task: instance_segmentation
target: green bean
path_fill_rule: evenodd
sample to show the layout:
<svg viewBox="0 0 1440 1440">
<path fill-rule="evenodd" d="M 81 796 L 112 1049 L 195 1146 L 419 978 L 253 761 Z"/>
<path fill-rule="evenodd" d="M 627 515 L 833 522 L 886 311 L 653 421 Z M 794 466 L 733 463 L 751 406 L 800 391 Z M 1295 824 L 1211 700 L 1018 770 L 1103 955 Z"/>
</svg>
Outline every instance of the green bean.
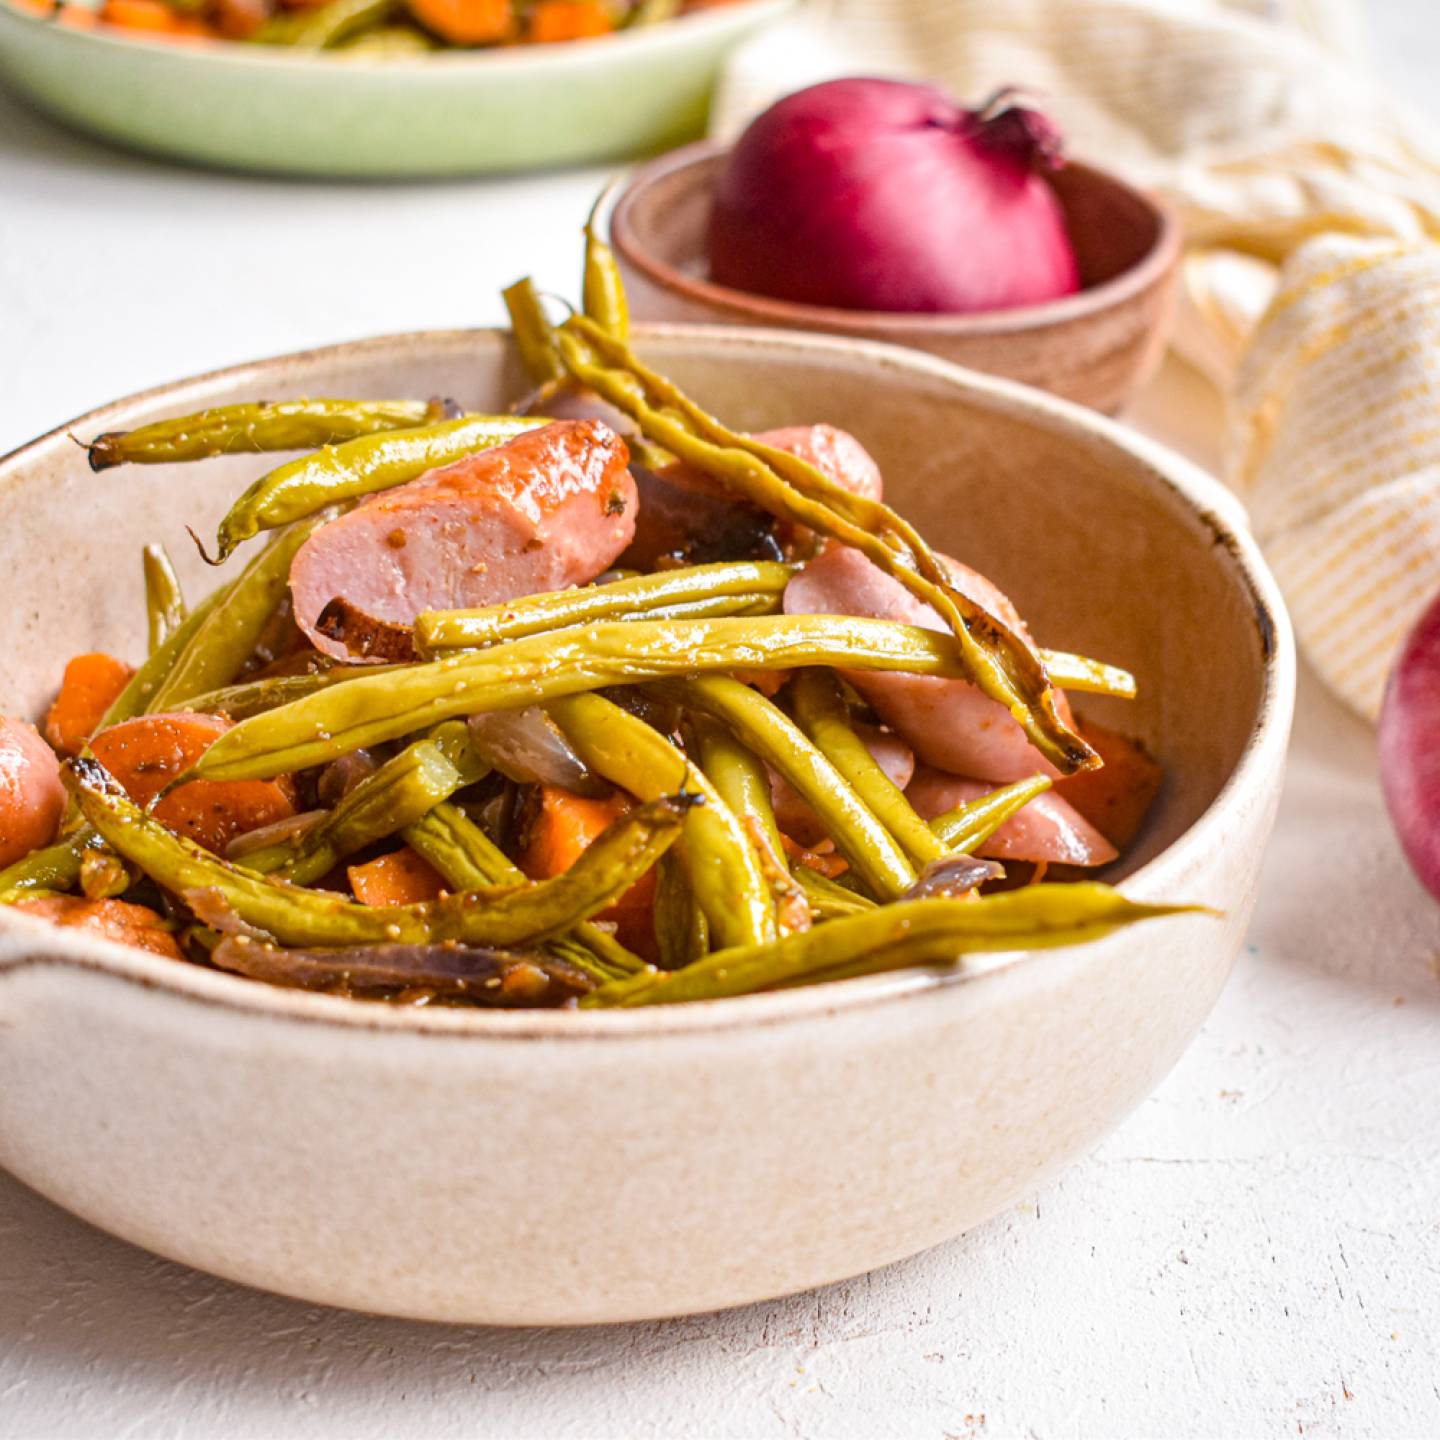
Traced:
<svg viewBox="0 0 1440 1440">
<path fill-rule="evenodd" d="M 680 0 L 643 0 L 633 9 L 626 23 L 627 28 L 640 28 L 663 22 L 672 18 L 679 12 Z"/>
<path fill-rule="evenodd" d="M 453 745 L 446 755 L 446 739 L 431 737 L 406 747 L 352 789 L 321 822 L 296 837 L 249 853 L 239 862 L 242 868 L 300 885 L 313 885 L 349 855 L 414 823 L 461 788 L 483 777 L 488 768 Z M 449 722 L 463 734 L 462 722 Z"/>
<path fill-rule="evenodd" d="M 265 677 L 201 693 L 186 701 L 183 708 L 198 712 L 224 714 L 235 721 L 266 712 L 355 678 L 395 672 L 403 666 L 389 666 L 336 664 L 303 674 Z"/>
<path fill-rule="evenodd" d="M 621 341 L 627 340 L 629 333 L 628 303 L 621 275 L 612 249 L 602 238 L 597 229 L 598 213 L 609 191 L 608 186 L 597 199 L 589 214 L 583 233 L 585 238 L 582 292 L 582 301 L 585 315 L 602 329 Z"/>
<path fill-rule="evenodd" d="M 644 801 L 664 793 L 694 793 L 704 800 L 686 816 L 683 854 L 697 902 L 706 917 L 712 937 L 721 945 L 756 943 L 773 938 L 777 932 L 774 908 L 760 863 L 738 819 L 718 795 L 706 776 L 691 765 L 683 753 L 645 722 L 599 695 L 577 694 L 556 701 L 547 708 L 587 767 Z"/>
<path fill-rule="evenodd" d="M 148 653 L 153 655 L 182 624 L 186 615 L 186 608 L 179 582 L 168 554 L 163 544 L 153 543 L 145 546 L 142 553 L 148 623 Z"/>
<path fill-rule="evenodd" d="M 537 386 L 553 385 L 564 378 L 564 370 L 555 343 L 554 333 L 537 290 L 528 277 L 503 290 L 502 295 L 510 319 L 512 335 L 523 367 L 530 380 Z"/>
<path fill-rule="evenodd" d="M 807 980 L 816 981 L 840 975 L 875 974 L 921 964 L 945 964 L 964 971 L 962 957 L 971 954 L 1044 949 L 1087 943 L 1141 920 L 1194 912 L 1197 907 L 1134 903 L 1106 885 L 1087 883 L 1037 886 L 976 899 L 927 899 L 839 919 L 770 944 L 717 951 L 677 973 L 655 971 L 609 984 L 579 1001 L 586 1008 L 622 1007 L 723 998 Z"/>
<path fill-rule="evenodd" d="M 917 870 L 944 857 L 948 850 L 915 811 L 902 790 L 890 779 L 853 728 L 839 684 L 832 671 L 815 668 L 798 672 L 791 689 L 795 717 L 802 730 L 834 766 L 884 826 Z"/>
<path fill-rule="evenodd" d="M 238 545 L 259 533 L 311 516 L 327 506 L 389 489 L 414 479 L 428 471 L 501 444 L 550 422 L 532 417 L 467 415 L 455 420 L 368 435 L 323 448 L 279 467 L 258 478 L 238 499 L 218 526 L 216 564 L 224 561 Z"/>
<path fill-rule="evenodd" d="M 173 664 L 146 708 L 151 713 L 179 708 L 196 695 L 231 684 L 253 652 L 288 587 L 291 561 L 318 521 L 298 523 L 276 537 L 263 551 L 256 555 L 213 608 L 209 609 L 175 656 Z"/>
<path fill-rule="evenodd" d="M 852 545 L 935 609 L 956 637 L 970 679 L 986 694 L 1006 706 L 1046 757 L 1067 772 L 1098 766 L 1096 753 L 1060 718 L 1055 692 L 1036 653 L 1004 625 L 954 587 L 946 570 L 912 525 L 883 503 L 848 491 L 805 460 L 724 427 L 636 357 L 629 347 L 583 315 L 576 315 L 557 331 L 558 350 L 570 374 L 637 421 L 644 435 L 677 456 L 722 479 L 735 490 L 772 513 Z"/>
<path fill-rule="evenodd" d="M 873 900 L 841 885 L 808 865 L 801 864 L 794 866 L 794 875 L 802 890 L 816 920 L 824 921 L 874 910 L 877 906 Z"/>
<path fill-rule="evenodd" d="M 1133 675 L 1121 668 L 1082 656 L 1053 650 L 1041 650 L 1041 655 L 1052 682 L 1064 690 L 1105 695 L 1133 701 L 1137 693 L 1137 685 Z"/>
<path fill-rule="evenodd" d="M 864 884 L 883 900 L 895 900 L 916 882 L 916 872 L 887 829 L 826 757 L 777 706 L 749 686 L 726 675 L 709 675 L 690 679 L 666 681 L 654 687 L 660 693 L 721 720 L 733 730 L 739 739 L 785 778 L 815 812 L 827 834 Z"/>
<path fill-rule="evenodd" d="M 41 893 L 72 892 L 79 882 L 85 855 L 105 843 L 94 828 L 82 823 L 79 829 L 65 839 L 32 852 L 0 871 L 0 905 L 9 905 Z"/>
<path fill-rule="evenodd" d="M 153 423 L 128 431 L 106 432 L 86 446 L 92 470 L 99 471 L 125 463 L 156 464 L 192 461 L 227 454 L 310 449 L 388 430 L 423 424 L 434 412 L 424 401 L 363 401 L 339 399 L 304 399 L 292 401 L 248 403 L 213 408 L 199 413 Z"/>
<path fill-rule="evenodd" d="M 232 865 L 164 827 L 134 804 L 92 755 L 83 755 L 73 765 L 80 804 L 87 818 L 114 849 L 162 887 L 183 896 L 206 924 L 222 913 L 284 945 L 322 947 L 393 942 L 420 944 L 450 940 L 479 945 L 510 945 L 558 935 L 615 900 L 656 862 L 678 835 L 691 800 L 669 796 L 638 807 L 617 820 L 559 877 L 532 885 L 468 891 L 423 904 L 372 908 L 330 894 L 277 882 Z"/>
<path fill-rule="evenodd" d="M 953 677 L 964 673 L 952 638 L 939 632 L 869 618 L 807 615 L 679 621 L 615 621 L 538 635 L 350 681 L 241 722 L 207 749 L 193 772 L 177 780 L 265 778 L 329 761 L 351 750 L 399 738 L 452 717 L 539 703 L 607 686 L 742 667 L 787 669 L 818 664 Z"/>
<path fill-rule="evenodd" d="M 725 725 L 702 713 L 692 717 L 694 747 L 701 768 L 720 796 L 740 820 L 766 865 L 788 877 L 788 865 L 784 843 L 774 813 L 769 775 L 762 761 L 736 738 Z"/>
<path fill-rule="evenodd" d="M 388 18 L 396 7 L 396 0 L 330 0 L 327 4 L 278 16 L 267 21 L 251 38 L 257 43 L 315 50 L 328 48 L 353 35 Z"/>
<path fill-rule="evenodd" d="M 942 841 L 949 853 L 969 853 L 991 836 L 1006 821 L 1037 796 L 1051 787 L 1051 780 L 1042 774 L 1001 787 L 943 814 L 930 822 L 931 831 Z"/>
<path fill-rule="evenodd" d="M 449 801 L 435 805 L 429 813 L 401 831 L 402 838 L 442 875 L 450 889 L 459 891 L 530 883 L 527 878 L 471 819 Z M 603 981 L 643 969 L 643 963 L 603 929 L 584 921 L 567 934 L 548 941 L 548 949 Z"/>
<path fill-rule="evenodd" d="M 234 582 L 227 582 L 200 602 L 135 672 L 105 714 L 98 729 L 102 729 L 148 711 L 157 693 L 165 683 L 179 656 L 202 625 L 233 589 Z"/>
<path fill-rule="evenodd" d="M 773 598 L 776 604 L 798 567 L 777 562 L 738 561 L 703 565 L 627 577 L 606 583 L 535 594 L 476 609 L 424 612 L 415 621 L 416 646 L 422 653 L 479 647 L 556 629 L 598 621 L 666 611 L 666 618 L 706 618 L 704 614 L 674 615 L 679 606 L 725 602 L 750 603 Z M 717 608 L 708 614 L 730 614 L 734 610 Z"/>
<path fill-rule="evenodd" d="M 333 47 L 336 53 L 347 58 L 392 58 L 425 55 L 441 48 L 439 42 L 417 26 L 409 24 L 389 24 L 380 26 L 339 41 Z"/>
<path fill-rule="evenodd" d="M 658 866 L 654 906 L 654 931 L 662 968 L 669 970 L 680 969 L 705 955 L 710 950 L 708 921 L 696 902 L 688 872 L 673 848 L 663 857 Z"/>
</svg>

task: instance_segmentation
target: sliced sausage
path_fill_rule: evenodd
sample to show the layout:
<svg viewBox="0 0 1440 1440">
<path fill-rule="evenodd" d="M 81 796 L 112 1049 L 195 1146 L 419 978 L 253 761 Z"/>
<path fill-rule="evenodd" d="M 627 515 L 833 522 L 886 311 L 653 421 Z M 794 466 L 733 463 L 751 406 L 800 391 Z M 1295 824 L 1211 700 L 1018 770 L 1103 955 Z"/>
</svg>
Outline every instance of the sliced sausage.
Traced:
<svg viewBox="0 0 1440 1440">
<path fill-rule="evenodd" d="M 296 555 L 290 574 L 295 619 L 319 649 L 338 658 L 396 656 L 396 632 L 407 634 L 417 614 L 430 609 L 469 608 L 588 581 L 608 568 L 633 537 L 637 505 L 625 441 L 598 420 L 575 420 L 548 425 L 382 493 L 313 533 Z"/>
<path fill-rule="evenodd" d="M 640 496 L 640 510 L 635 539 L 619 563 L 629 568 L 650 569 L 663 557 L 676 556 L 691 564 L 726 558 L 766 557 L 779 554 L 776 521 L 765 512 L 741 498 L 722 481 L 682 462 L 676 462 L 655 472 L 634 467 Z M 847 432 L 828 424 L 786 427 L 757 433 L 753 438 L 807 460 L 828 477 L 854 493 L 880 500 L 883 486 L 879 468 L 860 442 Z"/>
<path fill-rule="evenodd" d="M 941 769 L 996 781 L 1012 781 L 1038 773 L 1054 776 L 1058 773 L 1031 744 L 1008 710 L 966 681 L 900 674 L 846 671 L 846 677 L 925 763 Z M 944 632 L 947 628 L 935 611 L 855 549 L 831 540 L 785 588 L 784 607 L 787 614 L 836 614 L 882 618 Z M 945 559 L 956 588 L 999 619 L 1027 642 L 1029 634 L 1010 600 L 982 575 L 957 562 Z M 1062 717 L 1069 713 L 1061 696 Z"/>
<path fill-rule="evenodd" d="M 60 778 L 60 764 L 54 752 L 32 725 L 17 719 L 0 716 L 0 869 L 8 866 L 53 839 L 66 806 L 66 793 Z"/>
<path fill-rule="evenodd" d="M 1040 794 L 1002 825 L 976 852 L 979 856 L 1001 860 L 1039 862 L 1091 867 L 1107 864 L 1118 856 L 1115 847 L 1066 801 L 1052 791 Z M 927 821 L 991 792 L 993 784 L 921 766 L 905 792 L 916 810 Z"/>
</svg>

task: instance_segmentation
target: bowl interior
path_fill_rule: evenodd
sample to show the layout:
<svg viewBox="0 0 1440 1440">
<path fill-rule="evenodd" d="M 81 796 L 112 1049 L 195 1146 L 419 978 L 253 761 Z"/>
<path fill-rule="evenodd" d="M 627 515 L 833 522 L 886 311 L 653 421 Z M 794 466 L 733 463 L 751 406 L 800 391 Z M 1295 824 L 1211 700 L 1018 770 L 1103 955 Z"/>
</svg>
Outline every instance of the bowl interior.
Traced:
<svg viewBox="0 0 1440 1440">
<path fill-rule="evenodd" d="M 745 429 L 824 420 L 852 430 L 877 457 L 889 496 L 940 547 L 987 573 L 1014 598 L 1041 644 L 1088 653 L 1133 670 L 1141 688 L 1134 704 L 1085 697 L 1081 711 L 1143 739 L 1167 765 L 1167 784 L 1143 836 L 1116 871 L 1127 874 L 1176 839 L 1209 807 L 1235 768 L 1260 719 L 1271 639 L 1265 609 L 1223 527 L 1115 437 L 1119 433 L 1063 404 L 905 352 L 800 336 L 714 329 L 655 327 L 638 331 L 640 350 L 705 405 Z M 67 656 L 97 648 L 137 661 L 144 651 L 141 545 L 156 539 L 168 545 L 192 600 L 215 583 L 184 531 L 209 532 L 238 491 L 273 461 L 251 455 L 188 466 L 130 467 L 93 475 L 77 445 L 59 431 L 0 464 L 0 564 L 7 576 L 8 644 L 0 650 L 0 711 L 38 717 L 49 702 Z M 504 336 L 482 330 L 389 337 L 242 367 L 124 401 L 76 422 L 79 436 L 234 400 L 327 394 L 365 397 L 450 395 L 469 408 L 498 409 L 524 385 Z"/>
<path fill-rule="evenodd" d="M 708 236 L 715 184 L 726 153 L 704 143 L 646 165 L 616 206 L 614 225 L 617 245 L 626 258 L 660 283 L 704 283 L 706 301 L 731 308 L 781 311 L 798 322 L 809 314 L 862 331 L 868 322 L 892 329 L 898 324 L 960 328 L 994 324 L 1050 311 L 1071 301 L 979 316 L 925 316 L 846 311 L 782 302 L 717 285 L 709 276 Z M 1164 214 L 1150 199 L 1114 177 L 1074 161 L 1049 180 L 1062 204 L 1081 275 L 1082 295 L 1121 278 L 1157 252 L 1165 230 Z"/>
</svg>

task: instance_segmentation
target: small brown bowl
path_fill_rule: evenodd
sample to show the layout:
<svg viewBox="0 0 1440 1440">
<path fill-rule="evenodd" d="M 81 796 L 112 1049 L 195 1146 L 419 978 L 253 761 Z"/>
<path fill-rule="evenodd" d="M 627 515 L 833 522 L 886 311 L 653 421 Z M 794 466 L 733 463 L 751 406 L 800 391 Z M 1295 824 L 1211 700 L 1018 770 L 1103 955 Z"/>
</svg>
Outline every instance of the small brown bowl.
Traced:
<svg viewBox="0 0 1440 1440">
<path fill-rule="evenodd" d="M 640 168 L 616 204 L 610 230 L 636 319 L 809 330 L 909 346 L 968 367 L 1028 383 L 1111 414 L 1120 409 L 1153 374 L 1163 354 L 1172 321 L 1181 244 L 1179 221 L 1161 201 L 1094 167 L 1072 162 L 1051 179 L 1064 208 L 1084 285 L 1078 294 L 1041 305 L 980 314 L 945 315 L 855 311 L 793 303 L 723 287 L 708 280 L 707 239 L 715 180 L 726 151 L 704 141 L 675 150 Z"/>
</svg>

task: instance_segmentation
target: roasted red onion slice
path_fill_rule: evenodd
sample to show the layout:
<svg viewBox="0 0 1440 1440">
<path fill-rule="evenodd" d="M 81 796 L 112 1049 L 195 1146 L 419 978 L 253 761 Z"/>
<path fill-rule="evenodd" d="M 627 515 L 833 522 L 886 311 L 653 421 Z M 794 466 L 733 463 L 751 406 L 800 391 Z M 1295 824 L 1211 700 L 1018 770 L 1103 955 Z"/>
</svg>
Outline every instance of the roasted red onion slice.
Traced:
<svg viewBox="0 0 1440 1440">
<path fill-rule="evenodd" d="M 425 989 L 441 997 L 506 1008 L 558 1006 L 595 988 L 583 970 L 542 952 L 516 952 L 460 944 L 355 946 L 342 949 L 283 949 L 243 935 L 226 937 L 210 953 L 215 966 L 266 983 L 348 995 L 380 994 L 407 989 Z"/>
<path fill-rule="evenodd" d="M 502 710 L 471 716 L 468 723 L 471 742 L 477 753 L 500 773 L 520 784 L 551 784 L 583 796 L 602 796 L 611 792 L 608 784 L 588 769 L 544 710 L 534 706 L 521 709 Z"/>
<path fill-rule="evenodd" d="M 904 901 L 942 897 L 947 898 L 959 898 L 971 893 L 988 881 L 1003 878 L 1005 873 L 1003 867 L 994 861 L 981 859 L 968 855 L 956 855 L 935 861 L 925 867 L 914 885 L 899 898 Z"/>
</svg>

